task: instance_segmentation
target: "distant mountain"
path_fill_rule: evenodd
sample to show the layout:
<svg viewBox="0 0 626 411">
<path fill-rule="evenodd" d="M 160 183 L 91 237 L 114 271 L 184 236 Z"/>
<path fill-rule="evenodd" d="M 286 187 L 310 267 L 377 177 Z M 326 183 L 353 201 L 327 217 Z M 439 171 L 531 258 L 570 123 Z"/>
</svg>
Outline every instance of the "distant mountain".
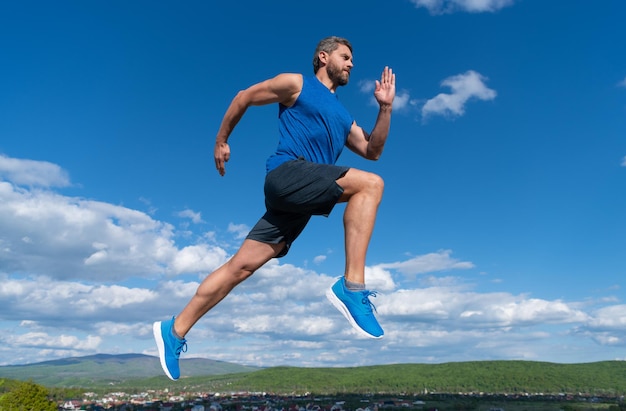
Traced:
<svg viewBox="0 0 626 411">
<path fill-rule="evenodd" d="M 117 384 L 126 380 L 164 376 L 158 357 L 139 354 L 122 354 L 116 355 L 99 354 L 88 356 L 67 358 L 23 365 L 0 366 L 0 378 L 6 378 L 20 380 L 30 380 L 41 385 L 53 387 L 81 386 L 81 387 L 111 383 Z M 236 364 L 199 358 L 181 359 L 181 371 L 184 377 L 218 375 L 255 371 L 261 368 L 244 366 Z"/>
</svg>

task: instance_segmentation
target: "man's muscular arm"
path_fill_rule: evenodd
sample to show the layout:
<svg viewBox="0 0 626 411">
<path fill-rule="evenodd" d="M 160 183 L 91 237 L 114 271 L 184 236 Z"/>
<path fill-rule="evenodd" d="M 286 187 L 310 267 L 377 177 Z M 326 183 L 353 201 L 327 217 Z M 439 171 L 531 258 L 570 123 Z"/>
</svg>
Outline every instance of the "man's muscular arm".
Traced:
<svg viewBox="0 0 626 411">
<path fill-rule="evenodd" d="M 216 137 L 214 152 L 214 156 L 216 168 L 222 177 L 225 173 L 225 164 L 230 158 L 230 148 L 228 144 L 228 139 L 233 130 L 249 107 L 269 104 L 274 103 L 279 103 L 289 106 L 293 104 L 297 98 L 302 88 L 303 81 L 301 74 L 286 73 L 282 73 L 271 79 L 265 80 L 237 93 L 231 102 L 223 118 Z"/>
</svg>

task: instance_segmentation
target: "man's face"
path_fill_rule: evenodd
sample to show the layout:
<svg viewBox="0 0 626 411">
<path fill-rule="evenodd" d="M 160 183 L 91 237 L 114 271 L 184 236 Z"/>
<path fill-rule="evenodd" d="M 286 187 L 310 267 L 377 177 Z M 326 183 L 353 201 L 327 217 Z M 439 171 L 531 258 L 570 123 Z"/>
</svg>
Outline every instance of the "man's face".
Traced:
<svg viewBox="0 0 626 411">
<path fill-rule="evenodd" d="M 349 48 L 344 45 L 338 45 L 340 46 L 329 55 L 326 69 L 329 77 L 334 83 L 340 86 L 346 85 L 349 80 L 351 70 L 353 66 L 352 59 L 352 54 Z"/>
</svg>

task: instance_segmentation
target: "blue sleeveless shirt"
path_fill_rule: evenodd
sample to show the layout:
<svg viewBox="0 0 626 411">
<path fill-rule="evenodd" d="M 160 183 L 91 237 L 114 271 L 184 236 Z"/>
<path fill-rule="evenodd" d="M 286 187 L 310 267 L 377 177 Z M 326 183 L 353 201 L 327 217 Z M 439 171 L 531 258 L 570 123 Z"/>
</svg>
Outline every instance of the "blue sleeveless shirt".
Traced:
<svg viewBox="0 0 626 411">
<path fill-rule="evenodd" d="M 266 163 L 266 171 L 268 172 L 274 169 L 284 162 L 302 157 L 306 160 L 317 163 L 330 164 L 335 164 L 344 147 L 353 122 L 353 118 L 339 101 L 336 93 L 331 93 L 329 89 L 314 76 L 307 77 L 303 75 L 303 84 L 301 92 L 294 104 L 290 107 L 279 104 L 279 142 L 275 153 L 269 157 Z"/>
</svg>

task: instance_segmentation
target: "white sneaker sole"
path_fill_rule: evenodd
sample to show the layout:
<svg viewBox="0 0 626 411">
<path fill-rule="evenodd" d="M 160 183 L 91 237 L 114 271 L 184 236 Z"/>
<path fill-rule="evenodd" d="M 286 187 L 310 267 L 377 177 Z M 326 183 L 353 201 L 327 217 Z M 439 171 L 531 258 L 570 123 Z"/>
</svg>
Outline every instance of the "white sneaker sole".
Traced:
<svg viewBox="0 0 626 411">
<path fill-rule="evenodd" d="M 326 296 L 333 306 L 343 314 L 353 328 L 360 334 L 366 337 L 374 339 L 382 339 L 383 335 L 379 336 L 375 336 L 369 333 L 364 330 L 356 323 L 345 304 L 339 299 L 333 291 L 331 286 L 326 292 Z"/>
<path fill-rule="evenodd" d="M 165 359 L 165 349 L 164 345 L 165 345 L 161 332 L 161 322 L 154 322 L 153 327 L 153 333 L 154 337 L 157 347 L 159 355 L 160 363 L 163 370 L 167 377 L 176 382 L 176 379 L 172 377 L 167 367 Z"/>
</svg>

